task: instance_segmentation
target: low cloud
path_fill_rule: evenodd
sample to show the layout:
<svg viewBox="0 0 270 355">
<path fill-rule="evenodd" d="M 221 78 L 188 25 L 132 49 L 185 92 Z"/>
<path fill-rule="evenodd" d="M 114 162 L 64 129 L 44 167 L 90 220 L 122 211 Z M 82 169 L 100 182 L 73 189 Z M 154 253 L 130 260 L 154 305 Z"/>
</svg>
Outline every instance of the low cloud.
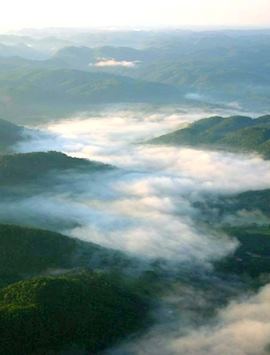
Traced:
<svg viewBox="0 0 270 355">
<path fill-rule="evenodd" d="M 162 259 L 172 276 L 174 291 L 168 290 L 156 312 L 157 322 L 153 328 L 139 338 L 107 353 L 115 355 L 214 355 L 218 354 L 239 355 L 265 355 L 270 337 L 270 317 L 268 313 L 270 298 L 270 286 L 265 287 L 258 294 L 230 304 L 219 311 L 217 317 L 209 321 L 209 310 L 216 310 L 230 297 L 238 296 L 241 291 L 240 281 L 212 273 L 212 262 L 233 253 L 238 246 L 238 242 L 221 233 L 215 232 L 200 222 L 199 212 L 193 204 L 221 195 L 230 195 L 246 191 L 270 188 L 270 162 L 262 160 L 259 156 L 199 150 L 183 147 L 170 147 L 138 144 L 154 136 L 172 131 L 200 118 L 210 116 L 211 112 L 175 108 L 168 110 L 120 110 L 115 108 L 99 112 L 87 113 L 43 127 L 43 131 L 33 132 L 32 139 L 21 143 L 16 149 L 23 152 L 32 151 L 60 150 L 70 155 L 108 163 L 119 168 L 106 172 L 98 172 L 92 175 L 75 172 L 59 173 L 46 179 L 48 190 L 31 193 L 25 190 L 20 198 L 0 200 L 0 220 L 8 222 L 22 223 L 49 228 L 86 241 L 95 242 L 103 246 L 125 251 L 132 255 L 140 256 L 145 262 L 141 264 L 150 266 L 154 258 Z M 239 224 L 245 220 L 254 220 L 262 217 L 259 211 L 240 211 L 234 216 L 225 215 L 225 222 Z"/>
<path fill-rule="evenodd" d="M 205 113 L 179 111 L 165 112 L 123 111 L 96 113 L 89 117 L 79 117 L 49 125 L 47 133 L 19 146 L 22 151 L 41 150 L 60 150 L 70 155 L 108 163 L 121 168 L 116 172 L 100 175 L 97 183 L 92 181 L 89 176 L 77 175 L 62 177 L 54 196 L 44 196 L 45 200 L 39 205 L 49 206 L 48 213 L 52 217 L 53 213 L 76 222 L 78 226 L 62 231 L 78 238 L 95 242 L 104 246 L 135 253 L 151 258 L 164 258 L 181 262 L 208 264 L 213 260 L 220 258 L 232 252 L 237 247 L 237 243 L 223 235 L 218 238 L 202 226 L 198 225 L 197 210 L 193 207 L 193 203 L 201 200 L 212 194 L 231 194 L 249 190 L 256 190 L 270 187 L 270 163 L 256 156 L 239 155 L 222 152 L 213 152 L 177 147 L 140 145 L 136 144 L 152 135 L 162 133 L 166 130 L 170 130 L 202 117 Z M 63 212 L 58 207 L 57 197 L 60 193 Z M 33 202 L 29 199 L 29 210 Z M 41 213 L 46 216 L 46 210 Z"/>
<path fill-rule="evenodd" d="M 131 61 L 123 60 L 119 61 L 112 58 L 110 59 L 105 58 L 101 58 L 95 63 L 90 63 L 89 66 L 101 67 L 118 67 L 133 68 L 137 66 L 139 62 L 140 61 Z"/>
<path fill-rule="evenodd" d="M 165 354 L 172 355 L 215 355 L 219 354 L 242 355 L 265 355 L 269 353 L 270 335 L 270 316 L 269 312 L 270 292 L 270 286 L 268 285 L 261 290 L 257 295 L 251 296 L 241 301 L 233 301 L 226 307 L 220 310 L 217 317 L 209 325 L 201 327 L 197 329 L 185 329 L 185 334 L 181 334 L 181 321 L 179 321 L 179 334 L 177 337 L 177 330 L 169 329 L 164 326 L 157 327 L 144 336 L 140 340 L 128 343 L 117 349 L 110 350 L 106 355 L 118 355 L 122 354 L 131 355 L 161 355 Z"/>
</svg>

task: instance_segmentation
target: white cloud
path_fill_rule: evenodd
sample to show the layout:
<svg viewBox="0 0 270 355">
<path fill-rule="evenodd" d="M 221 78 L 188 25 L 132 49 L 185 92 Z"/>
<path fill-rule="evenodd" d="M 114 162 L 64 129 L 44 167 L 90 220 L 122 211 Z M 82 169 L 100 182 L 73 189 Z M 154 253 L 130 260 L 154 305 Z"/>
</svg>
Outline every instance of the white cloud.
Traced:
<svg viewBox="0 0 270 355">
<path fill-rule="evenodd" d="M 76 211 L 75 217 L 81 225 L 71 231 L 72 235 L 87 240 L 93 241 L 105 246 L 124 250 L 151 257 L 161 257 L 181 261 L 198 262 L 206 264 L 211 260 L 224 256 L 235 248 L 236 244 L 223 236 L 219 239 L 196 225 L 196 213 L 191 203 L 210 193 L 231 193 L 270 187 L 270 162 L 264 161 L 258 157 L 232 154 L 221 152 L 210 152 L 178 147 L 150 146 L 141 146 L 134 143 L 180 126 L 187 122 L 203 117 L 205 113 L 194 112 L 190 114 L 182 110 L 174 111 L 160 112 L 134 110 L 96 113 L 88 118 L 79 117 L 50 125 L 48 130 L 56 136 L 52 137 L 40 137 L 35 141 L 22 145 L 24 150 L 48 150 L 55 149 L 64 151 L 74 156 L 97 160 L 118 166 L 124 169 L 117 173 L 99 178 L 99 184 L 93 185 L 92 181 L 82 176 L 74 178 L 70 190 L 80 191 L 76 197 L 76 205 L 70 197 L 67 201 L 71 211 Z"/>
<path fill-rule="evenodd" d="M 114 59 L 109 59 L 103 58 L 94 63 L 95 64 L 91 63 L 89 64 L 90 66 L 101 67 L 120 67 L 133 68 L 140 62 L 136 61 L 125 61 L 127 60 L 118 61 Z"/>
<path fill-rule="evenodd" d="M 244 300 L 231 302 L 228 306 L 221 310 L 212 325 L 204 326 L 197 329 L 186 329 L 187 335 L 176 335 L 176 330 L 168 329 L 168 325 L 157 327 L 144 336 L 140 340 L 129 343 L 118 349 L 111 350 L 106 354 L 117 355 L 123 354 L 142 355 L 216 355 L 220 354 L 225 355 L 265 355 L 269 353 L 270 335 L 270 315 L 269 311 L 270 301 L 270 286 L 268 285 L 262 289 L 259 293 Z M 180 332 L 180 325 L 179 323 L 179 334 Z"/>
<path fill-rule="evenodd" d="M 267 286 L 260 291 L 258 295 L 252 297 L 245 301 L 239 303 L 233 302 L 226 308 L 220 312 L 217 325 L 210 327 L 203 328 L 190 334 L 186 337 L 172 342 L 169 346 L 175 354 L 212 355 L 220 354 L 241 355 L 261 355 L 269 352 L 265 349 L 270 343 L 270 316 L 269 312 L 270 300 L 270 286 Z"/>
</svg>

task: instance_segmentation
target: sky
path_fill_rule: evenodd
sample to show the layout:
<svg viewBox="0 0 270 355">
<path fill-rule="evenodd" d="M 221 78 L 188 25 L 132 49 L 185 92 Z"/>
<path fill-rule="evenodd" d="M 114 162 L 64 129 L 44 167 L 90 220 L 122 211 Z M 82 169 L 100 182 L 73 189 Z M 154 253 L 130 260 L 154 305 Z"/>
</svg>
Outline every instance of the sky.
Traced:
<svg viewBox="0 0 270 355">
<path fill-rule="evenodd" d="M 1 2 L 0 23 L 0 29 L 5 31 L 23 28 L 41 27 L 108 27 L 113 26 L 124 27 L 144 26 L 142 27 L 193 26 L 257 26 L 262 27 L 270 25 L 270 0 L 135 0 L 25 0 L 10 0 Z"/>
</svg>

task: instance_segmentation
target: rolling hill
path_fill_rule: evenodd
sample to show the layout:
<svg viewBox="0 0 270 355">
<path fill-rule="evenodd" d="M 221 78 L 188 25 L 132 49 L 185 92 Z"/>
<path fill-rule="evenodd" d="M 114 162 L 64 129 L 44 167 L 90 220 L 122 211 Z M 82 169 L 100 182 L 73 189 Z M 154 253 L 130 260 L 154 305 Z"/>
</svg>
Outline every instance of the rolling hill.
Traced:
<svg viewBox="0 0 270 355">
<path fill-rule="evenodd" d="M 24 55 L 23 51 L 18 53 L 21 57 L 12 57 L 12 52 L 3 50 L 4 55 L 0 60 L 0 88 L 5 96 L 13 98 L 13 105 L 18 105 L 17 111 L 6 106 L 1 112 L 13 118 L 20 109 L 26 116 L 34 112 L 35 107 L 28 108 L 16 99 L 26 100 L 28 94 L 33 94 L 36 101 L 36 112 L 46 112 L 46 101 L 52 103 L 65 101 L 65 104 L 81 106 L 86 103 L 111 102 L 160 102 L 178 102 L 180 96 L 190 101 L 195 97 L 200 101 L 211 103 L 237 102 L 246 107 L 268 109 L 270 100 L 269 93 L 270 80 L 269 73 L 269 30 L 245 31 L 176 31 L 164 32 L 129 32 L 105 34 L 97 33 L 79 34 L 63 38 L 48 37 L 32 39 L 28 36 L 1 36 L 3 47 L 17 47 L 28 51 L 47 52 L 43 60 L 36 60 L 34 55 Z M 100 59 L 137 63 L 131 67 L 123 65 L 94 66 Z M 54 77 L 55 89 L 52 85 L 52 96 L 35 76 L 41 76 L 46 83 L 46 77 Z M 74 92 L 63 85 L 63 81 L 74 85 Z M 1 68 L 15 71 L 7 77 Z M 133 96 L 127 95 L 127 88 L 134 91 Z M 112 87 L 107 80 L 119 83 Z M 97 80 L 102 83 L 102 89 L 97 87 Z M 19 80 L 24 76 L 25 86 Z M 72 78 L 78 76 L 79 83 Z M 145 43 L 138 47 L 137 43 Z M 81 70 L 84 74 L 75 72 Z M 36 84 L 36 91 L 32 90 Z M 75 94 L 80 92 L 81 96 Z M 123 42 L 122 37 L 126 38 Z"/>
<path fill-rule="evenodd" d="M 227 227 L 223 230 L 230 236 L 238 240 L 239 246 L 233 254 L 218 262 L 216 265 L 217 270 L 224 273 L 234 274 L 238 277 L 241 275 L 253 279 L 254 286 L 258 286 L 259 284 L 264 282 L 263 277 L 270 273 L 270 255 L 269 251 L 270 245 L 270 226 L 239 226 L 237 227 Z"/>
<path fill-rule="evenodd" d="M 189 146 L 200 148 L 213 149 L 219 149 L 238 152 L 255 152 L 261 154 L 264 158 L 269 159 L 270 157 L 270 115 L 253 119 L 249 117 L 239 116 L 234 116 L 225 118 L 216 116 L 200 120 L 192 124 L 185 128 L 153 139 L 149 143 L 156 144 L 163 144 Z"/>
<path fill-rule="evenodd" d="M 114 167 L 102 163 L 91 161 L 85 159 L 73 158 L 59 152 L 52 151 L 50 152 L 44 152 L 22 153 L 6 155 L 0 155 L 0 181 L 2 185 L 12 185 L 17 184 L 22 185 L 26 183 L 40 183 L 48 178 L 58 174 L 72 172 L 91 173 L 110 170 Z"/>
<path fill-rule="evenodd" d="M 263 107 L 267 110 L 270 101 L 269 92 L 270 79 L 269 74 L 269 31 L 265 31 L 204 31 L 200 32 L 184 31 L 176 31 L 160 34 L 145 47 L 138 49 L 118 45 L 95 48 L 77 47 L 73 46 L 62 49 L 58 52 L 48 61 L 55 64 L 77 69 L 111 73 L 175 86 L 186 94 L 195 93 L 199 99 L 208 103 L 238 101 L 247 107 Z M 124 65 L 113 65 L 104 67 L 90 66 L 88 64 L 98 62 L 100 58 L 111 59 L 118 61 L 129 61 L 137 63 L 131 68 Z"/>
<path fill-rule="evenodd" d="M 144 326 L 148 308 L 146 303 L 130 288 L 119 280 L 115 280 L 108 275 L 87 272 L 80 274 L 71 274 L 63 276 L 45 277 L 15 283 L 0 291 L 0 321 L 1 353 L 8 355 L 21 355 L 59 353 L 66 351 L 72 353 L 96 353 L 125 337 L 129 334 L 138 330 Z"/>
<path fill-rule="evenodd" d="M 26 131 L 23 127 L 19 126 L 16 125 L 4 120 L 0 119 L 0 153 L 6 153 L 12 151 L 12 147 L 17 143 L 25 139 L 24 132 Z"/>
<path fill-rule="evenodd" d="M 145 325 L 149 306 L 134 280 L 125 281 L 125 270 L 132 265 L 133 260 L 120 252 L 106 249 L 92 243 L 83 242 L 53 232 L 11 225 L 0 225 L 0 321 L 1 353 L 13 355 L 23 355 L 64 351 L 81 351 L 95 353 L 110 345 L 131 333 L 138 330 Z"/>
<path fill-rule="evenodd" d="M 138 79 L 134 79 L 122 76 L 118 76 L 113 74 L 88 72 L 70 69 L 36 69 L 20 68 L 13 71 L 0 71 L 0 92 L 12 101 L 23 103 L 32 101 L 36 102 L 44 103 L 91 104 L 108 102 L 134 102 L 161 101 L 175 100 L 179 95 L 178 91 L 172 86 L 164 84 L 153 83 Z"/>
<path fill-rule="evenodd" d="M 104 248 L 92 243 L 85 242 L 62 235 L 58 233 L 37 229 L 6 224 L 0 224 L 0 286 L 2 286 L 22 279 L 26 279 L 43 274 L 63 273 L 70 269 L 83 268 L 92 268 L 116 270 L 123 270 L 127 265 L 132 263 L 132 259 L 130 259 L 120 252 Z"/>
</svg>

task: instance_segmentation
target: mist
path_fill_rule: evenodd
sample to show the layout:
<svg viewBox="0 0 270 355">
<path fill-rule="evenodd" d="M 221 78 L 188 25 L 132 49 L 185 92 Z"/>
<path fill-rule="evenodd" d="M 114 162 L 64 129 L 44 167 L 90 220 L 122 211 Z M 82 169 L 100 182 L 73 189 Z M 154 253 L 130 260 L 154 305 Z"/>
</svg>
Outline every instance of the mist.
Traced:
<svg viewBox="0 0 270 355">
<path fill-rule="evenodd" d="M 263 355 L 269 353 L 270 318 L 268 310 L 269 306 L 270 286 L 268 285 L 261 289 L 258 294 L 248 295 L 244 298 L 232 301 L 225 307 L 220 309 L 216 317 L 206 326 L 198 327 L 197 329 L 191 328 L 183 330 L 183 326 L 179 320 L 175 323 L 173 328 L 169 328 L 163 325 L 153 329 L 139 340 L 131 342 L 119 348 L 113 349 L 105 353 L 108 355 L 133 354 L 156 354 L 185 355 L 183 354 L 202 355 L 230 354 L 235 355 Z"/>
<path fill-rule="evenodd" d="M 114 355 L 125 354 L 191 354 L 195 355 L 214 354 L 252 355 L 263 354 L 268 343 L 270 328 L 265 309 L 269 296 L 269 285 L 254 295 L 242 296 L 246 289 L 244 281 L 213 274 L 213 263 L 233 254 L 240 244 L 237 240 L 213 228 L 201 218 L 200 211 L 195 207 L 196 203 L 222 196 L 228 196 L 247 191 L 270 188 L 270 162 L 254 154 L 236 154 L 220 151 L 201 150 L 183 147 L 156 146 L 147 144 L 147 139 L 181 128 L 198 119 L 212 115 L 212 111 L 180 108 L 155 112 L 140 108 L 127 110 L 117 109 L 81 113 L 74 117 L 36 127 L 31 133 L 31 138 L 18 144 L 15 148 L 19 152 L 45 151 L 52 150 L 61 151 L 73 157 L 79 157 L 112 165 L 116 169 L 91 174 L 71 170 L 65 174 L 53 172 L 48 178 L 48 189 L 4 200 L 0 204 L 0 220 L 55 230 L 78 239 L 91 242 L 138 257 L 146 268 L 156 260 L 162 260 L 170 277 L 174 280 L 172 289 L 168 289 L 156 309 L 155 324 L 148 331 L 118 348 L 110 349 L 106 354 Z M 245 223 L 246 219 L 260 220 L 263 224 L 269 221 L 259 214 L 226 215 L 226 223 Z M 229 109 L 218 114 L 226 115 L 240 112 Z M 250 334 L 251 341 L 247 341 L 246 334 Z"/>
<path fill-rule="evenodd" d="M 99 58 L 99 60 L 95 63 L 90 63 L 89 66 L 93 66 L 102 68 L 107 67 L 118 67 L 133 68 L 140 62 L 136 61 L 130 61 L 126 60 L 118 61 L 112 58 L 111 59 L 103 58 Z"/>
<path fill-rule="evenodd" d="M 86 113 L 74 118 L 43 126 L 40 132 L 29 141 L 21 143 L 17 148 L 20 152 L 35 151 L 60 150 L 74 157 L 81 157 L 110 164 L 117 167 L 117 171 L 98 174 L 96 178 L 81 174 L 71 174 L 67 176 L 57 176 L 56 190 L 51 193 L 25 198 L 12 209 L 26 221 L 40 221 L 43 216 L 60 221 L 68 220 L 77 227 L 60 230 L 65 233 L 84 240 L 92 241 L 104 246 L 122 250 L 149 258 L 161 258 L 189 263 L 201 263 L 208 267 L 211 260 L 220 258 L 232 252 L 238 246 L 235 241 L 223 235 L 218 238 L 205 226 L 197 223 L 199 213 L 193 206 L 194 202 L 200 201 L 210 194 L 231 194 L 249 190 L 263 189 L 270 186 L 270 164 L 257 156 L 238 155 L 222 152 L 213 152 L 182 148 L 152 146 L 141 144 L 149 138 L 184 126 L 190 122 L 212 113 L 187 110 L 179 108 L 177 112 L 164 110 L 156 113 L 143 110 L 127 110 L 103 111 L 92 114 Z M 3 218 L 11 212 L 1 212 Z M 37 213 L 36 205 L 42 206 Z"/>
</svg>

